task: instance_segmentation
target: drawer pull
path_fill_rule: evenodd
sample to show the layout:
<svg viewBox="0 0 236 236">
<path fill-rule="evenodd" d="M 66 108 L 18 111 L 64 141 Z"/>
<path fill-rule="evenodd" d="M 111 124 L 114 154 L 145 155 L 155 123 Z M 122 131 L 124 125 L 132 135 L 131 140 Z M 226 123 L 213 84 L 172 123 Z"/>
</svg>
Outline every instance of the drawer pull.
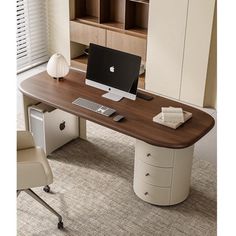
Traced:
<svg viewBox="0 0 236 236">
<path fill-rule="evenodd" d="M 149 153 L 148 152 L 147 157 L 150 157 L 152 155 Z"/>
<path fill-rule="evenodd" d="M 151 174 L 147 173 L 146 172 L 145 176 L 149 176 Z"/>
<path fill-rule="evenodd" d="M 148 195 L 148 192 L 145 192 L 144 195 Z"/>
</svg>

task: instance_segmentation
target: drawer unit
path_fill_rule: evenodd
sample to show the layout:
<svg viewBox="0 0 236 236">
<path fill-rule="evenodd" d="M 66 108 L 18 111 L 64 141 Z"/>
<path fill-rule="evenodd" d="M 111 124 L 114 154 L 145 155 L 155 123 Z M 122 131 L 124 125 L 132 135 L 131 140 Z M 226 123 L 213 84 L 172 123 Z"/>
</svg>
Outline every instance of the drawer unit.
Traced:
<svg viewBox="0 0 236 236">
<path fill-rule="evenodd" d="M 134 190 L 137 196 L 146 201 L 153 204 L 160 205 L 173 205 L 181 202 L 185 200 L 188 196 L 190 187 L 191 171 L 192 162 L 194 146 L 192 146 L 182 149 L 171 149 L 159 147 L 151 145 L 139 140 L 136 140 L 135 151 L 134 180 Z"/>
<path fill-rule="evenodd" d="M 171 186 L 172 176 L 172 168 L 162 168 L 154 166 L 152 166 L 143 162 L 138 159 L 135 159 L 135 167 L 134 172 L 136 176 L 139 180 L 143 182 L 161 187 L 169 187 Z"/>
<path fill-rule="evenodd" d="M 42 147 L 47 155 L 56 149 L 75 138 L 79 137 L 79 132 L 78 117 L 76 116 L 58 109 L 53 108 L 44 104 L 40 103 L 40 104 L 28 107 L 29 123 L 29 130 L 33 133 L 35 142 L 36 145 Z"/>
<path fill-rule="evenodd" d="M 137 158 L 146 163 L 154 166 L 165 167 L 173 167 L 174 151 L 173 149 L 164 148 L 151 145 L 139 140 L 136 140 L 135 151 L 135 158 Z"/>
<path fill-rule="evenodd" d="M 70 40 L 73 42 L 80 43 L 84 45 L 89 45 L 90 43 L 94 43 L 103 46 L 105 46 L 106 40 L 106 30 L 101 28 L 96 27 L 89 25 L 88 25 L 73 21 L 70 21 Z"/>
<path fill-rule="evenodd" d="M 141 57 L 143 61 L 146 61 L 146 48 L 147 42 L 145 38 L 142 38 L 129 35 L 113 31 L 107 30 L 107 47 L 126 52 L 137 55 Z"/>
<path fill-rule="evenodd" d="M 170 188 L 160 187 L 148 184 L 135 177 L 134 182 L 134 191 L 138 197 L 147 202 L 158 205 L 169 205 L 171 192 Z"/>
</svg>

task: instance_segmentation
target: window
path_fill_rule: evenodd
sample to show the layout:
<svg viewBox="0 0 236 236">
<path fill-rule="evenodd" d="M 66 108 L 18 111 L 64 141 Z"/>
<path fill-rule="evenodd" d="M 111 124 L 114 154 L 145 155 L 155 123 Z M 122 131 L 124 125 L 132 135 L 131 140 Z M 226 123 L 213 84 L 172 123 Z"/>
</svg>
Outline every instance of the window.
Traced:
<svg viewBox="0 0 236 236">
<path fill-rule="evenodd" d="M 46 0 L 17 0 L 16 3 L 17 19 L 16 17 L 17 31 L 16 39 L 17 45 L 17 71 L 19 72 L 25 70 L 42 63 L 47 61 L 49 57 L 48 48 L 47 16 L 46 11 Z"/>
</svg>

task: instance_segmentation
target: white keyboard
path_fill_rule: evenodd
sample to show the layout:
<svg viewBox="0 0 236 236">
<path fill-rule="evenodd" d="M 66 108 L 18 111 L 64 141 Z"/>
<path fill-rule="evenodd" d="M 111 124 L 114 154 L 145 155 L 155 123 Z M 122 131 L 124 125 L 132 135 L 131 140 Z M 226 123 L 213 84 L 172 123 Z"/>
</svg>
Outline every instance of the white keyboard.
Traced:
<svg viewBox="0 0 236 236">
<path fill-rule="evenodd" d="M 91 101 L 83 98 L 78 98 L 72 102 L 74 104 L 87 109 L 103 115 L 106 116 L 110 116 L 117 111 L 113 109 L 102 105 Z"/>
</svg>

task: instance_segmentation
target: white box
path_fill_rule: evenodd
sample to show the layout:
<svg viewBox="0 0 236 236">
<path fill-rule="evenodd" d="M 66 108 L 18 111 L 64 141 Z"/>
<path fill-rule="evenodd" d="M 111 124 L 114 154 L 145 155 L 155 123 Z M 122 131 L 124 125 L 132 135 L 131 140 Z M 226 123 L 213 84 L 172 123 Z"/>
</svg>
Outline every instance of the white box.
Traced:
<svg viewBox="0 0 236 236">
<path fill-rule="evenodd" d="M 79 136 L 79 132 L 78 117 L 74 115 L 52 107 L 42 103 L 28 107 L 29 125 L 29 129 L 33 134 L 36 145 L 42 147 L 47 155 L 71 140 L 76 138 Z"/>
</svg>

